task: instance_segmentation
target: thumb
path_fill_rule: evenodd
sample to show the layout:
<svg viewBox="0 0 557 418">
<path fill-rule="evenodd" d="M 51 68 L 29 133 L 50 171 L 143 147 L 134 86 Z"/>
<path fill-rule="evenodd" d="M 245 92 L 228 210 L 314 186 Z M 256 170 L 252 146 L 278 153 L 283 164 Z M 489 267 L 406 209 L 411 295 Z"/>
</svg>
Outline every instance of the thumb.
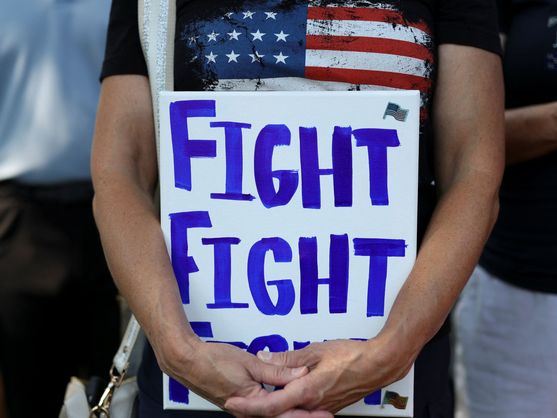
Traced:
<svg viewBox="0 0 557 418">
<path fill-rule="evenodd" d="M 257 356 L 262 362 L 278 366 L 283 366 L 293 368 L 305 366 L 309 365 L 306 358 L 305 354 L 302 349 L 298 351 L 273 352 L 265 351 L 258 351 Z"/>
<path fill-rule="evenodd" d="M 291 368 L 289 367 L 272 365 L 263 363 L 258 363 L 256 380 L 262 383 L 274 386 L 283 386 L 307 374 L 308 372 L 308 367 L 303 367 Z"/>
</svg>

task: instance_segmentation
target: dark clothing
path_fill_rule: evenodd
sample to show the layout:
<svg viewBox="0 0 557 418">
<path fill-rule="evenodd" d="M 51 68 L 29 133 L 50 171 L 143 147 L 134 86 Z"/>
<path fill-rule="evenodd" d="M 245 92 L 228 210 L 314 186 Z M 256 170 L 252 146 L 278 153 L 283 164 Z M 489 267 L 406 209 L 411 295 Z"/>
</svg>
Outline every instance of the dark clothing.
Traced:
<svg viewBox="0 0 557 418">
<path fill-rule="evenodd" d="M 498 220 L 480 260 L 480 265 L 492 274 L 512 284 L 536 291 L 557 293 L 557 151 L 542 157 L 507 167 L 500 191 L 500 211 Z M 502 22 L 501 26 L 507 37 L 504 59 L 506 105 L 508 109 L 557 101 L 557 0 L 534 1 L 514 0 L 501 1 Z"/>
<path fill-rule="evenodd" d="M 276 80 L 271 89 L 297 90 L 299 85 L 291 82 L 288 77 L 329 82 L 341 82 L 349 84 L 343 89 L 360 89 L 370 86 L 420 90 L 422 95 L 422 120 L 420 144 L 420 170 L 419 183 L 424 192 L 420 194 L 420 208 L 435 207 L 435 193 L 428 192 L 434 181 L 433 156 L 433 134 L 429 117 L 436 76 L 437 46 L 443 43 L 464 44 L 500 53 L 495 4 L 490 0 L 420 0 L 387 2 L 384 9 L 374 8 L 378 4 L 368 0 L 357 2 L 358 8 L 345 7 L 339 14 L 324 11 L 332 1 L 282 0 L 253 1 L 239 0 L 215 1 L 208 8 L 206 0 L 177 0 L 177 19 L 175 41 L 174 78 L 176 91 L 227 90 L 259 90 L 269 89 L 263 86 L 266 80 Z M 325 50 L 345 47 L 331 44 L 333 35 L 345 35 L 350 29 L 321 28 L 309 25 L 311 19 L 370 19 L 398 27 L 392 41 L 376 47 L 386 28 L 370 28 L 359 37 L 352 37 L 350 42 L 364 40 L 357 47 L 346 46 L 348 51 L 385 53 L 400 60 L 377 66 L 377 70 L 360 71 L 360 65 L 347 59 L 344 68 L 326 72 L 315 61 L 323 61 L 318 52 Z M 107 48 L 101 78 L 119 74 L 147 74 L 138 34 L 137 0 L 114 0 L 112 8 L 107 41 Z M 407 69 L 400 73 L 396 67 L 404 64 L 406 58 L 423 60 L 416 71 Z M 431 213 L 423 213 L 423 219 L 418 228 L 420 241 Z M 267 10 L 275 10 L 284 17 L 284 22 L 266 17 Z M 262 42 L 254 36 L 255 27 L 265 32 Z M 374 11 L 371 16 L 353 11 L 365 9 Z M 255 20 L 258 24 L 246 30 L 246 23 Z M 290 31 L 284 42 L 277 34 Z M 290 57 L 282 62 L 277 58 L 279 53 Z M 249 9 L 255 14 L 247 19 L 244 12 Z M 253 62 L 259 58 L 254 52 L 261 54 L 260 65 Z M 235 58 L 228 54 L 229 50 L 240 55 Z M 312 59 L 311 51 L 317 51 L 317 59 Z M 346 6 L 353 6 L 354 2 L 346 1 Z M 408 66 L 416 65 L 416 61 L 409 61 Z M 245 80 L 253 81 L 246 85 Z"/>
<path fill-rule="evenodd" d="M 212 1 L 209 8 L 206 0 L 178 0 L 174 68 L 175 90 L 320 90 L 325 89 L 348 90 L 391 88 L 420 90 L 422 102 L 421 117 L 418 222 L 418 242 L 422 239 L 436 203 L 435 180 L 433 166 L 433 135 L 430 115 L 436 76 L 438 44 L 453 43 L 481 48 L 496 53 L 500 51 L 494 4 L 489 0 L 415 0 L 378 3 L 370 1 L 347 2 L 287 0 L 249 1 L 245 0 Z M 441 332 L 424 350 L 416 366 L 416 384 L 415 407 L 416 417 L 447 417 L 452 415 L 452 399 L 449 391 L 448 364 L 448 326 L 444 326 Z M 108 34 L 107 50 L 101 78 L 119 74 L 148 74 L 139 41 L 136 0 L 114 0 Z M 161 412 L 162 378 L 152 351 L 148 346 L 139 378 L 144 416 L 152 417 L 165 416 L 171 417 L 202 416 L 192 412 Z"/>
<path fill-rule="evenodd" d="M 119 341 L 119 312 L 115 288 L 105 262 L 91 208 L 92 188 L 90 184 L 77 183 L 60 186 L 24 186 L 11 182 L 0 182 L 0 369 L 6 381 L 5 389 L 9 416 L 15 418 L 56 417 L 60 411 L 66 386 L 72 375 L 87 377 L 93 375 L 106 376 Z"/>
</svg>

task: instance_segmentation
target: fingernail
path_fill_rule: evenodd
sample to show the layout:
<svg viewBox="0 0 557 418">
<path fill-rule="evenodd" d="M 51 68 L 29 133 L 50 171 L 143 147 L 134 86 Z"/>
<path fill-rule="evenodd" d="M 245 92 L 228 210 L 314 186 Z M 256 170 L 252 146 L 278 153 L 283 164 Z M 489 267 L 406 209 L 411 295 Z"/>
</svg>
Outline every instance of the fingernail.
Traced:
<svg viewBox="0 0 557 418">
<path fill-rule="evenodd" d="M 259 351 L 257 354 L 258 358 L 259 358 L 264 361 L 266 361 L 271 360 L 272 356 L 272 353 L 267 351 Z"/>
<path fill-rule="evenodd" d="M 299 368 L 295 368 L 291 369 L 291 373 L 294 375 L 301 375 L 305 374 L 306 371 L 306 367 L 297 367 Z"/>
</svg>

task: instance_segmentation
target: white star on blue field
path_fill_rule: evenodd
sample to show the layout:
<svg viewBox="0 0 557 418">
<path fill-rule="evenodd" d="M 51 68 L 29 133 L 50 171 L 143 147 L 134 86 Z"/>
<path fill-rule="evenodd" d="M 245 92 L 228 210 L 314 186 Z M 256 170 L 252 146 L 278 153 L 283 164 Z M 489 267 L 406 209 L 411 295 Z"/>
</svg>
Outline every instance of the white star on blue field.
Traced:
<svg viewBox="0 0 557 418">
<path fill-rule="evenodd" d="M 245 79 L 291 77 L 300 77 L 304 75 L 307 12 L 307 4 L 303 3 L 288 10 L 278 7 L 283 1 L 277 0 L 262 4 L 251 3 L 247 10 L 223 11 L 222 15 L 208 21 L 198 21 L 187 24 L 180 33 L 186 49 L 186 62 L 199 64 L 203 72 L 219 79 Z"/>
</svg>

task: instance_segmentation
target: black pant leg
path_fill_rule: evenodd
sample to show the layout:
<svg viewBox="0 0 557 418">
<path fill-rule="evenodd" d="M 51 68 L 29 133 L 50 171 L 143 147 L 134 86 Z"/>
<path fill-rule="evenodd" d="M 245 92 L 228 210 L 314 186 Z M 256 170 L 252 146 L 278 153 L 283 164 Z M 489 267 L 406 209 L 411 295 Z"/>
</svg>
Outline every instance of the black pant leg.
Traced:
<svg viewBox="0 0 557 418">
<path fill-rule="evenodd" d="M 415 364 L 415 397 L 414 418 L 454 418 L 454 397 L 450 372 L 451 347 L 449 334 L 445 334 L 437 337 L 425 346 L 418 358 Z"/>
<path fill-rule="evenodd" d="M 21 195 L 15 186 L 0 185 L 0 369 L 4 375 L 6 395 L 10 418 L 45 417 L 56 417 L 61 407 L 66 385 L 71 375 L 89 376 L 92 372 L 106 376 L 118 344 L 119 315 L 114 288 L 108 273 L 95 228 L 89 199 L 56 201 L 51 199 L 44 201 Z"/>
</svg>

